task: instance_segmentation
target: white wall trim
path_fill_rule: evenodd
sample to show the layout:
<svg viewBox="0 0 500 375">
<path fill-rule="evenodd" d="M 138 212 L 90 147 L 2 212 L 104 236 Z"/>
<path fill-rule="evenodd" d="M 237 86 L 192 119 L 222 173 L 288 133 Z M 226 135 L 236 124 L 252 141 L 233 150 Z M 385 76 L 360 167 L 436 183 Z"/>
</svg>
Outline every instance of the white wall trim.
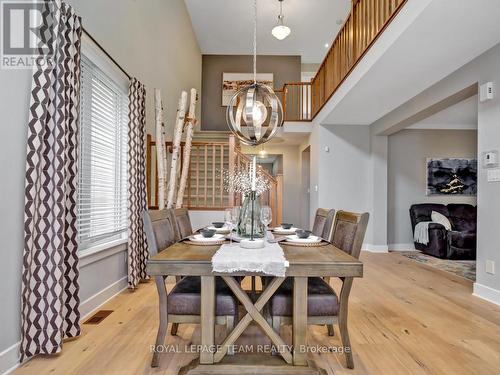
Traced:
<svg viewBox="0 0 500 375">
<path fill-rule="evenodd" d="M 365 251 L 375 253 L 388 253 L 388 246 L 386 245 L 377 245 L 367 244 L 363 244 L 362 249 L 362 251 Z"/>
<path fill-rule="evenodd" d="M 81 303 L 80 308 L 80 313 L 82 317 L 82 320 L 88 316 L 95 310 L 113 298 L 124 290 L 128 287 L 128 276 L 125 276 L 87 299 Z"/>
<path fill-rule="evenodd" d="M 476 283 L 473 284 L 473 295 L 480 298 L 497 305 L 500 305 L 500 291 L 487 286 L 476 282 Z"/>
<path fill-rule="evenodd" d="M 110 242 L 103 244 L 98 245 L 78 252 L 79 262 L 79 266 L 80 268 L 96 262 L 120 252 L 127 250 L 127 238 L 121 238 Z"/>
<path fill-rule="evenodd" d="M 389 244 L 388 247 L 389 251 L 411 251 L 415 250 L 415 248 L 414 243 L 399 243 L 395 244 Z"/>
<path fill-rule="evenodd" d="M 11 373 L 19 367 L 20 363 L 19 364 L 20 356 L 20 348 L 21 340 L 13 345 L 6 349 L 0 352 L 0 374 L 6 375 Z"/>
</svg>

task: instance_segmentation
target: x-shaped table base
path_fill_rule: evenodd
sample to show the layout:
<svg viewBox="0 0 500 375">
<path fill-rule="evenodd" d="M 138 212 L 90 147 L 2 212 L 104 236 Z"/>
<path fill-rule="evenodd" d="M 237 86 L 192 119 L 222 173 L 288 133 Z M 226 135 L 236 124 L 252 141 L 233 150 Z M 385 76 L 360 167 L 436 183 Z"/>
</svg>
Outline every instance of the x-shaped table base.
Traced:
<svg viewBox="0 0 500 375">
<path fill-rule="evenodd" d="M 243 305 L 247 312 L 230 334 L 226 338 L 223 343 L 220 350 L 214 353 L 214 362 L 217 363 L 221 361 L 227 353 L 229 347 L 237 340 L 252 321 L 255 321 L 276 346 L 284 349 L 280 350 L 280 354 L 287 363 L 292 364 L 293 360 L 292 354 L 281 337 L 268 323 L 262 314 L 261 311 L 265 305 L 286 278 L 282 277 L 277 277 L 272 280 L 259 297 L 255 304 L 253 304 L 247 293 L 243 290 L 238 282 L 232 276 L 222 276 L 223 279 Z"/>
</svg>

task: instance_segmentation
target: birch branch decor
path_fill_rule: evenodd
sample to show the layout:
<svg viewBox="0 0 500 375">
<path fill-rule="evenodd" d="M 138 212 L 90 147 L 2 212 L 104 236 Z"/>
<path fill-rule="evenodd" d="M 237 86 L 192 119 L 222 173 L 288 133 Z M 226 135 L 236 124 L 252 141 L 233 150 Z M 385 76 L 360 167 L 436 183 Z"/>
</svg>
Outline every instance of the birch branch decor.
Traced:
<svg viewBox="0 0 500 375">
<path fill-rule="evenodd" d="M 197 91 L 193 88 L 190 93 L 190 102 L 188 114 L 188 118 L 186 120 L 186 134 L 184 150 L 183 155 L 183 160 L 182 171 L 179 184 L 179 188 L 177 196 L 176 208 L 182 208 L 184 195 L 189 173 L 190 161 L 193 133 L 193 129 L 196 123 L 195 115 L 195 111 L 197 102 Z"/>
<path fill-rule="evenodd" d="M 165 134 L 165 126 L 163 120 L 163 108 L 160 89 L 155 89 L 155 112 L 156 134 L 156 145 L 158 185 L 158 207 L 161 211 L 165 208 L 166 186 L 166 163 Z"/>
<path fill-rule="evenodd" d="M 172 149 L 172 156 L 170 170 L 169 186 L 167 198 L 167 204 L 166 208 L 169 209 L 173 207 L 174 203 L 174 196 L 176 187 L 177 179 L 177 167 L 180 151 L 180 147 L 182 135 L 183 128 L 185 120 L 185 115 L 187 100 L 187 95 L 186 91 L 182 91 L 178 106 L 177 113 L 176 122 L 174 130 L 173 144 Z"/>
</svg>

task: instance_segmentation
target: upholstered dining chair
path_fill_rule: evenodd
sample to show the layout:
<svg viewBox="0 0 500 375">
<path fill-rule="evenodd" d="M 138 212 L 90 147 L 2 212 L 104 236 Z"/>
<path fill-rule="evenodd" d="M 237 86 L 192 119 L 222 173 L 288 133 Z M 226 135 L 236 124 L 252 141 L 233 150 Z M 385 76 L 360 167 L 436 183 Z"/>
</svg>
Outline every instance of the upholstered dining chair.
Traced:
<svg viewBox="0 0 500 375">
<path fill-rule="evenodd" d="M 172 214 L 175 221 L 176 228 L 176 232 L 179 236 L 179 240 L 187 237 L 194 233 L 193 232 L 188 210 L 184 208 L 180 208 L 178 209 L 172 209 Z"/>
<path fill-rule="evenodd" d="M 333 209 L 318 208 L 316 212 L 312 230 L 312 232 L 315 236 L 319 236 L 327 241 L 331 241 L 331 237 L 333 226 L 335 214 L 335 210 Z"/>
<path fill-rule="evenodd" d="M 187 323 L 194 324 L 200 322 L 201 300 L 201 278 L 188 276 L 179 280 L 168 294 L 165 284 L 166 276 L 154 276 L 159 296 L 159 307 L 160 323 L 157 335 L 156 346 L 164 344 L 169 321 L 172 323 L 172 334 L 176 335 L 178 323 Z M 175 221 L 172 210 L 161 210 L 157 211 L 143 211 L 142 218 L 147 239 L 148 248 L 150 257 L 155 255 L 176 242 L 178 236 L 176 232 Z M 233 330 L 238 311 L 237 301 L 230 289 L 222 279 L 216 278 L 216 316 L 215 323 L 221 325 L 226 325 L 227 334 Z M 158 367 L 159 353 L 155 351 L 152 361 L 151 367 Z"/>
<path fill-rule="evenodd" d="M 348 300 L 352 284 L 352 278 L 347 279 L 341 278 L 342 285 L 339 299 L 334 289 L 330 286 L 329 281 L 319 277 L 309 277 L 308 282 L 308 299 L 307 303 L 308 319 L 308 325 L 327 325 L 329 335 L 334 335 L 333 324 L 338 324 L 343 348 L 350 347 L 350 342 L 347 325 Z M 334 246 L 358 259 L 365 234 L 369 217 L 368 213 L 359 214 L 345 211 L 337 211 L 335 218 L 331 240 Z M 287 325 L 292 324 L 293 308 L 293 279 L 288 277 L 269 302 L 269 311 L 275 331 L 279 332 L 281 325 Z M 345 351 L 347 367 L 353 369 L 354 365 L 351 351 Z"/>
</svg>

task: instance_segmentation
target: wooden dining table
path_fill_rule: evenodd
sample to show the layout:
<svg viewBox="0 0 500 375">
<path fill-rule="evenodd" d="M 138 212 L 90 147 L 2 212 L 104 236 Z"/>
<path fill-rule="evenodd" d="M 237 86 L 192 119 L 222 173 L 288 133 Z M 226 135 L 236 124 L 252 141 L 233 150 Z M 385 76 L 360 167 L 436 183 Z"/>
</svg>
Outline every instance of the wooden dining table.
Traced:
<svg viewBox="0 0 500 375">
<path fill-rule="evenodd" d="M 292 345 L 287 345 L 281 336 L 271 326 L 262 312 L 266 304 L 286 278 L 274 277 L 266 286 L 256 301 L 252 300 L 235 277 L 242 276 L 270 276 L 262 274 L 249 272 L 213 273 L 211 259 L 221 245 L 202 246 L 179 242 L 160 252 L 147 261 L 147 273 L 152 276 L 201 276 L 201 340 L 200 344 L 202 348 L 217 348 L 213 350 L 200 351 L 198 367 L 190 370 L 188 374 L 258 374 L 319 374 L 320 372 L 307 357 L 307 330 L 308 317 L 307 312 L 307 277 L 343 277 L 343 284 L 339 299 L 339 313 L 338 320 L 341 333 L 343 347 L 348 348 L 347 361 L 352 361 L 352 351 L 347 330 L 348 297 L 352 286 L 353 279 L 363 277 L 363 263 L 339 249 L 331 244 L 322 244 L 318 246 L 296 246 L 288 245 L 284 242 L 280 243 L 289 264 L 285 276 L 294 278 L 292 330 Z M 226 337 L 222 345 L 215 346 L 215 276 L 221 276 L 231 289 L 246 310 L 246 315 L 240 319 L 233 331 Z M 253 321 L 254 321 L 280 350 L 281 360 L 277 363 L 277 357 L 269 355 L 269 366 L 264 363 L 248 363 L 248 356 L 238 354 L 225 358 L 229 348 Z M 165 288 L 159 288 L 159 301 L 166 301 L 167 292 Z M 160 314 L 167 311 L 160 306 Z M 244 361 L 237 361 L 242 357 L 246 357 Z"/>
</svg>

